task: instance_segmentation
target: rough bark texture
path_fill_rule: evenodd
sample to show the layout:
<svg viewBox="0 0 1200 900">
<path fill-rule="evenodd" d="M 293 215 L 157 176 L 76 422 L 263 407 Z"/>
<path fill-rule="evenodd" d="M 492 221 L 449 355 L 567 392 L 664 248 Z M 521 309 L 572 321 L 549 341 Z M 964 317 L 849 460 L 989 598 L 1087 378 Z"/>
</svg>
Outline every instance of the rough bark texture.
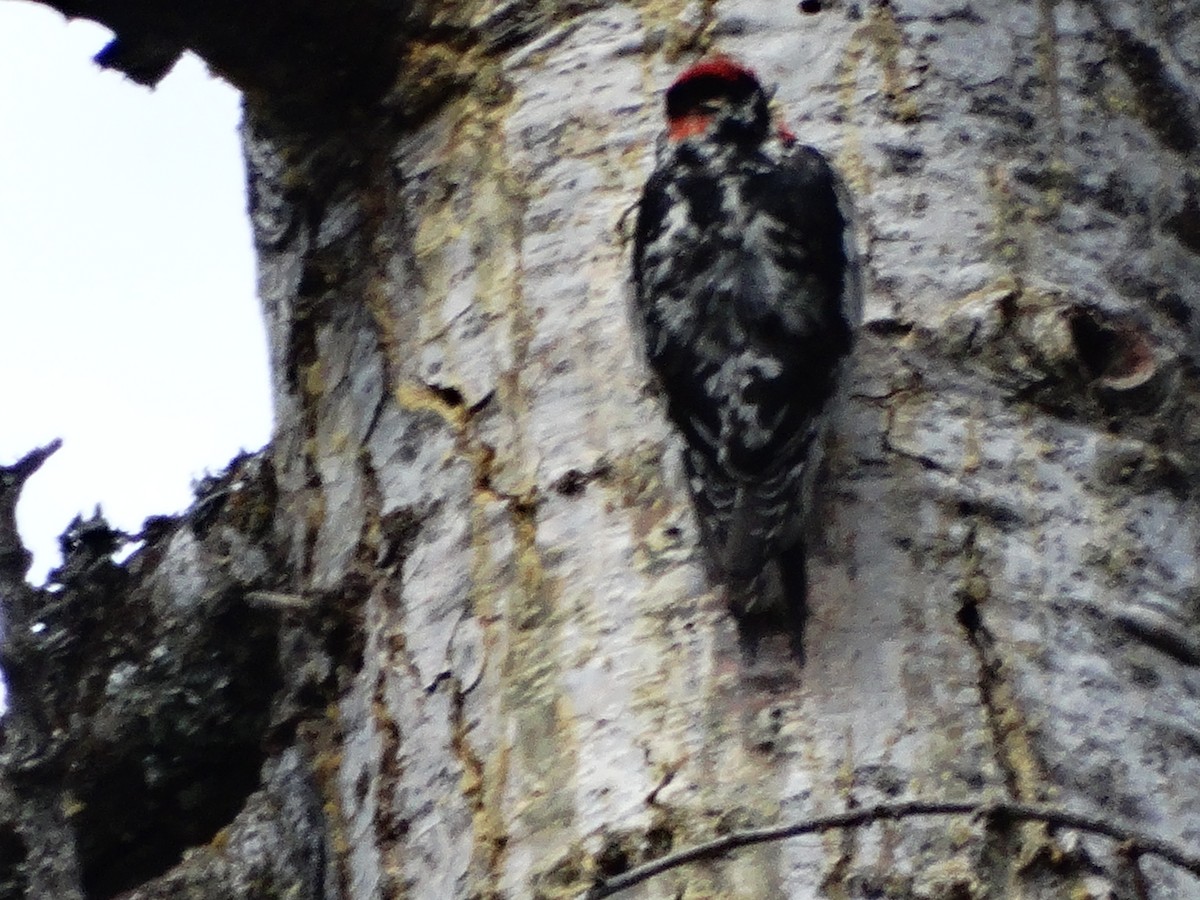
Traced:
<svg viewBox="0 0 1200 900">
<path fill-rule="evenodd" d="M 340 82 L 285 40 L 243 58 L 182 25 L 172 36 L 204 51 L 247 90 L 246 152 L 276 390 L 277 438 L 263 457 L 237 461 L 180 521 L 159 522 L 127 567 L 115 567 L 85 539 L 53 595 L 10 585 L 4 664 L 12 679 L 0 826 L 3 896 L 168 898 L 568 897 L 635 863 L 724 832 L 900 798 L 1036 800 L 1124 822 L 1186 848 L 1200 844 L 1200 517 L 1200 391 L 1195 364 L 1200 325 L 1200 6 L 1193 0 L 1065 0 L 795 4 L 744 0 L 695 4 L 349 4 L 336 45 L 362 46 L 370 76 Z M 746 671 L 719 591 L 707 584 L 671 438 L 635 350 L 627 313 L 626 217 L 649 166 L 662 89 L 680 64 L 710 46 L 742 57 L 779 85 L 777 103 L 802 138 L 830 153 L 856 188 L 870 263 L 867 319 L 823 486 L 805 667 Z M 994 821 L 905 819 L 743 849 L 727 859 L 679 867 L 631 891 L 640 897 L 1196 898 L 1200 879 L 1088 833 Z M 272 4 L 240 4 L 225 26 L 258 11 L 270 25 Z"/>
</svg>

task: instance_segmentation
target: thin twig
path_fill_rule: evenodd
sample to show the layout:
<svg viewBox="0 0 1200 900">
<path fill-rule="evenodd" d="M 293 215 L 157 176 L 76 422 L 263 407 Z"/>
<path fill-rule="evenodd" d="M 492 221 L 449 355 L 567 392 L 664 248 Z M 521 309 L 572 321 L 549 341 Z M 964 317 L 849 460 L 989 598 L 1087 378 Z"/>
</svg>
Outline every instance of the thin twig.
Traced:
<svg viewBox="0 0 1200 900">
<path fill-rule="evenodd" d="M 717 839 L 669 854 L 596 884 L 586 894 L 586 900 L 598 900 L 643 882 L 665 871 L 699 860 L 718 857 L 736 848 L 831 830 L 856 827 L 878 821 L 895 820 L 918 816 L 950 816 L 969 815 L 988 821 L 1039 821 L 1050 825 L 1103 835 L 1124 844 L 1128 852 L 1156 856 L 1200 877 L 1200 856 L 1189 853 L 1164 840 L 1140 833 L 1130 826 L 1046 805 L 1001 800 L 968 802 L 910 800 L 879 804 L 783 825 L 730 833 Z"/>
<path fill-rule="evenodd" d="M 57 438 L 46 445 L 32 450 L 11 466 L 0 466 L 0 497 L 12 492 L 12 503 L 15 507 L 16 497 L 26 481 L 42 466 L 47 459 L 62 447 L 62 438 Z"/>
</svg>

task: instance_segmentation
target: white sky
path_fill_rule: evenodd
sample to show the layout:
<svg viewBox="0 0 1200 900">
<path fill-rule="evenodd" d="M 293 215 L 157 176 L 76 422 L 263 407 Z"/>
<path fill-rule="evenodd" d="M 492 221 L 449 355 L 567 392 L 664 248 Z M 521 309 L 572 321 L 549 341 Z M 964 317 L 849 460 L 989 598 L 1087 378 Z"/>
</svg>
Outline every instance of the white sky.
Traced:
<svg viewBox="0 0 1200 900">
<path fill-rule="evenodd" d="M 108 40 L 108 31 L 88 21 L 71 22 L 33 3 L 0 0 L 0 463 L 11 464 L 28 450 L 61 436 L 65 444 L 28 483 L 18 513 L 22 535 L 35 554 L 34 581 L 58 562 L 56 537 L 75 514 L 100 504 L 114 525 L 135 532 L 147 515 L 177 512 L 191 502 L 190 480 L 221 468 L 241 449 L 258 449 L 269 437 L 271 416 L 263 330 L 258 309 L 239 137 L 239 95 L 189 55 L 154 92 L 97 67 L 90 59 Z"/>
</svg>

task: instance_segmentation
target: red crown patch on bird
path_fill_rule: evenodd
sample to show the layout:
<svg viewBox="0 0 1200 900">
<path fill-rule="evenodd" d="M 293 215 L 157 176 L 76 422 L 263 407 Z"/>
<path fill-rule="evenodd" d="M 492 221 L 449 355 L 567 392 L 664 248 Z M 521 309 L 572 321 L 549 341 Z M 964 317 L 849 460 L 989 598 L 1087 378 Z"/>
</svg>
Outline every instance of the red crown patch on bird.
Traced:
<svg viewBox="0 0 1200 900">
<path fill-rule="evenodd" d="M 753 69 L 726 55 L 714 55 L 697 62 L 679 74 L 666 93 L 666 111 L 669 140 L 676 142 L 704 134 L 713 122 L 722 102 L 731 105 L 744 105 L 766 114 L 769 95 Z M 795 136 L 783 126 L 777 129 L 780 138 L 786 143 L 794 142 Z"/>
</svg>

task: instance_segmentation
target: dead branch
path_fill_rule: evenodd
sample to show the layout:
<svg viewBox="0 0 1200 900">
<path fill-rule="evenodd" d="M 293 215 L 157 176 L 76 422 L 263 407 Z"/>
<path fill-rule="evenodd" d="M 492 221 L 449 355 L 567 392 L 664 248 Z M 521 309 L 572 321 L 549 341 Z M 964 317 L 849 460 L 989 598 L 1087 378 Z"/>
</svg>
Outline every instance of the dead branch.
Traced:
<svg viewBox="0 0 1200 900">
<path fill-rule="evenodd" d="M 719 857 L 737 848 L 832 830 L 857 827 L 881 821 L 892 821 L 921 816 L 971 816 L 989 823 L 1030 821 L 1102 835 L 1122 843 L 1124 852 L 1132 856 L 1153 855 L 1200 877 L 1200 855 L 1189 853 L 1165 840 L 1141 833 L 1127 824 L 1078 813 L 1052 806 L 1011 801 L 939 801 L 909 800 L 874 805 L 772 827 L 734 832 L 704 843 L 672 853 L 595 884 L 584 896 L 588 900 L 607 897 L 643 882 L 670 869 L 700 860 Z"/>
</svg>

